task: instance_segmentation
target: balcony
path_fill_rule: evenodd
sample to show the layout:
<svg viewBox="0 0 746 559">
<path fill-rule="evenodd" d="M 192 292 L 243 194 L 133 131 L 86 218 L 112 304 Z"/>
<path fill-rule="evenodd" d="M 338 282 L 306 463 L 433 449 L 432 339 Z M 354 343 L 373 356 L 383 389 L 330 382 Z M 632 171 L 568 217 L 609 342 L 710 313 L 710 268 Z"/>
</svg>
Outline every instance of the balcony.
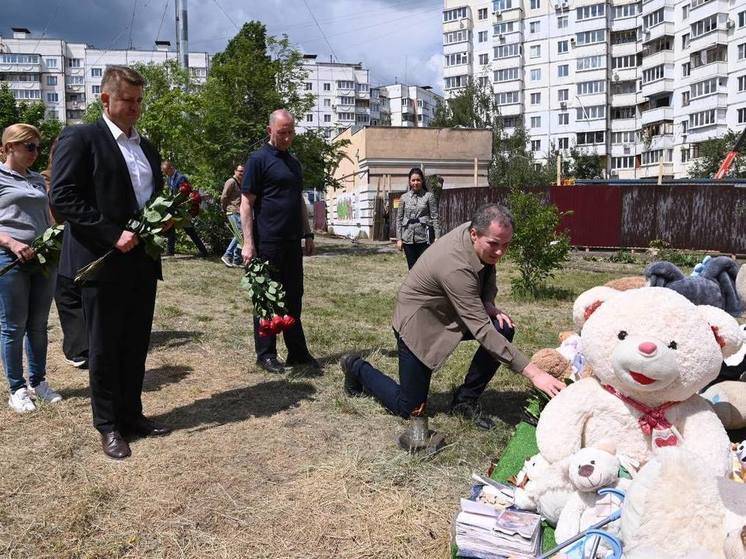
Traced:
<svg viewBox="0 0 746 559">
<path fill-rule="evenodd" d="M 662 174 L 659 162 L 656 162 L 645 165 L 641 165 L 637 171 L 637 178 L 650 178 L 657 177 L 660 173 L 664 176 L 673 176 L 673 162 L 664 162 L 662 166 Z"/>
<path fill-rule="evenodd" d="M 692 83 L 715 77 L 726 77 L 728 74 L 728 62 L 715 62 L 707 64 L 691 69 L 689 78 Z"/>
<path fill-rule="evenodd" d="M 369 89 L 364 91 L 356 91 L 356 99 L 369 100 L 370 98 L 370 93 Z"/>
<path fill-rule="evenodd" d="M 669 106 L 667 107 L 660 107 L 643 111 L 640 117 L 640 123 L 642 127 L 652 123 L 664 121 L 673 121 L 673 108 Z"/>
<path fill-rule="evenodd" d="M 66 102 L 66 109 L 71 110 L 85 110 L 86 106 L 86 102 L 84 101 L 70 101 Z"/>
<path fill-rule="evenodd" d="M 500 105 L 499 107 L 500 113 L 503 117 L 508 116 L 516 116 L 522 114 L 522 104 L 520 103 L 516 103 L 508 105 Z"/>
<path fill-rule="evenodd" d="M 628 106 L 637 105 L 640 101 L 638 93 L 634 92 L 633 93 L 613 94 L 611 96 L 611 106 L 614 107 Z"/>
<path fill-rule="evenodd" d="M 37 74 L 42 72 L 41 58 L 37 55 L 30 55 L 5 53 L 0 56 L 0 73 L 35 73 Z M 30 62 L 27 60 L 33 60 L 32 56 L 37 56 L 37 62 Z"/>
<path fill-rule="evenodd" d="M 672 93 L 674 89 L 674 79 L 671 77 L 665 77 L 642 85 L 641 94 L 644 97 L 652 97 L 656 95 L 667 93 Z"/>
<path fill-rule="evenodd" d="M 690 52 L 694 52 L 711 47 L 716 44 L 728 44 L 728 32 L 725 27 L 725 23 L 718 23 L 719 27 L 715 30 L 691 39 L 689 44 L 688 51 Z"/>
<path fill-rule="evenodd" d="M 612 77 L 613 81 L 629 81 L 636 80 L 639 76 L 637 66 L 632 68 L 618 68 L 612 70 Z M 618 79 L 614 77 L 618 75 Z"/>
<path fill-rule="evenodd" d="M 627 118 L 623 119 L 612 119 L 610 122 L 610 127 L 612 131 L 625 131 L 636 130 L 639 126 L 638 122 L 636 118 Z"/>
<path fill-rule="evenodd" d="M 467 29 L 473 29 L 473 23 L 471 18 L 468 17 L 457 20 L 447 22 L 443 24 L 443 33 L 452 32 Z"/>
<path fill-rule="evenodd" d="M 610 30 L 611 32 L 620 31 L 624 31 L 633 29 L 637 28 L 639 24 L 636 17 L 625 17 L 627 18 L 616 19 L 612 20 Z"/>
<path fill-rule="evenodd" d="M 701 96 L 690 100 L 689 105 L 685 108 L 685 112 L 689 114 L 715 108 L 718 109 L 726 109 L 728 105 L 727 100 L 728 96 L 726 87 L 721 87 L 715 92 Z"/>
<path fill-rule="evenodd" d="M 613 57 L 628 56 L 638 54 L 642 49 L 642 44 L 639 40 L 635 42 L 631 42 L 618 44 L 614 44 L 610 45 L 611 56 Z"/>
<path fill-rule="evenodd" d="M 642 63 L 640 67 L 642 71 L 663 64 L 674 65 L 674 54 L 673 50 L 664 50 L 646 55 L 643 51 Z"/>
<path fill-rule="evenodd" d="M 674 22 L 665 21 L 644 30 L 642 34 L 642 39 L 643 43 L 655 40 L 664 36 L 669 36 L 673 37 L 675 33 Z"/>
<path fill-rule="evenodd" d="M 0 76 L 0 82 L 3 84 L 7 84 L 11 90 L 25 90 L 29 89 L 34 90 L 41 90 L 41 81 L 4 81 Z"/>
<path fill-rule="evenodd" d="M 648 0 L 643 2 L 641 11 L 640 16 L 643 17 L 652 13 L 656 11 L 661 8 L 666 8 L 667 0 Z"/>
<path fill-rule="evenodd" d="M 689 10 L 689 21 L 691 22 L 700 20 L 715 14 L 726 14 L 730 12 L 731 8 L 728 0 L 713 0 Z"/>
</svg>

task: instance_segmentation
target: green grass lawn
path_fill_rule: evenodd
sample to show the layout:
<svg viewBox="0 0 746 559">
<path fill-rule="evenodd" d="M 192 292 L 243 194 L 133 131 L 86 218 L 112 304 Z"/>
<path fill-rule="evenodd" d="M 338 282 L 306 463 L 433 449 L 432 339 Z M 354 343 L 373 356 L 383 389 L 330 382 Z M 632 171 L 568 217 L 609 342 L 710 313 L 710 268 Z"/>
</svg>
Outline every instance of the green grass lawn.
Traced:
<svg viewBox="0 0 746 559">
<path fill-rule="evenodd" d="M 467 493 L 471 471 L 486 471 L 509 439 L 527 394 L 524 379 L 501 369 L 483 397 L 483 407 L 500 420 L 496 429 L 486 433 L 445 414 L 453 388 L 459 384 L 477 345 L 464 342 L 432 381 L 431 426 L 444 433 L 450 445 L 432 459 L 401 453 L 395 441 L 404 424 L 369 399 L 350 399 L 342 394 L 338 355 L 351 350 L 363 351 L 378 368 L 396 374 L 395 346 L 390 324 L 395 294 L 406 273 L 404 256 L 381 244 L 319 239 L 319 255 L 307 260 L 303 322 L 312 352 L 325 366 L 322 376 L 308 376 L 301 369 L 277 376 L 256 369 L 251 334 L 250 305 L 238 286 L 240 270 L 225 268 L 217 259 L 175 258 L 164 261 L 164 281 L 160 285 L 143 398 L 146 413 L 176 428 L 170 437 L 135 441 L 131 459 L 117 463 L 104 457 L 91 424 L 87 376 L 63 363 L 56 313 L 50 317 L 49 381 L 66 399 L 26 417 L 0 407 L 0 556 L 43 558 L 177 557 L 326 558 L 448 557 L 450 524 L 458 508 L 458 498 Z M 498 266 L 499 292 L 497 304 L 517 322 L 517 345 L 530 355 L 537 348 L 558 346 L 557 332 L 571 328 L 571 298 L 585 289 L 623 275 L 640 274 L 644 263 L 614 264 L 577 253 L 550 285 L 569 294 L 563 300 L 513 301 L 508 286 L 515 269 L 509 261 Z"/>
</svg>

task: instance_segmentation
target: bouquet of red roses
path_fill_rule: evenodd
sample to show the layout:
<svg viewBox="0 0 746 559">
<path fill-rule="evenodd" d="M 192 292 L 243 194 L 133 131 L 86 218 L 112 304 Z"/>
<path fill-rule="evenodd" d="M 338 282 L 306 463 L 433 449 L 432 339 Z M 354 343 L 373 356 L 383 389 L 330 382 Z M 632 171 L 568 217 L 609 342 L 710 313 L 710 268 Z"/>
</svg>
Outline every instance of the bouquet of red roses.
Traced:
<svg viewBox="0 0 746 559">
<path fill-rule="evenodd" d="M 185 181 L 179 187 L 177 192 L 166 191 L 151 201 L 128 222 L 125 229 L 136 233 L 147 254 L 154 259 L 158 259 L 164 250 L 165 241 L 163 234 L 168 228 L 169 221 L 173 228 L 182 228 L 190 223 L 192 217 L 196 217 L 199 213 L 202 199 L 200 193 L 192 188 L 190 184 Z M 112 248 L 103 256 L 78 271 L 73 281 L 78 284 L 90 279 L 112 255 L 118 252 L 117 248 Z"/>
<path fill-rule="evenodd" d="M 255 314 L 260 317 L 259 324 L 259 336 L 265 336 L 275 335 L 293 327 L 297 323 L 295 318 L 287 314 L 284 303 L 285 293 L 282 284 L 269 278 L 269 263 L 254 257 L 246 267 L 246 271 L 241 281 L 241 287 L 248 292 L 252 300 Z"/>
</svg>

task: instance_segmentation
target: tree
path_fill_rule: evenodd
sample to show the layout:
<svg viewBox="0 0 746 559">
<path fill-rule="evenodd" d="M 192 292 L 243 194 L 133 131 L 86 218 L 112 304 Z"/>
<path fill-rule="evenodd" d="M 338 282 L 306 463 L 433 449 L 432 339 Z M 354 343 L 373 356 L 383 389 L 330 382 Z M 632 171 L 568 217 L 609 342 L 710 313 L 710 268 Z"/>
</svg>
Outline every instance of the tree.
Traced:
<svg viewBox="0 0 746 559">
<path fill-rule="evenodd" d="M 330 187 L 334 189 L 343 186 L 333 176 L 341 160 L 345 157 L 343 150 L 349 144 L 349 140 L 337 140 L 328 144 L 319 131 L 310 130 L 295 137 L 292 147 L 292 151 L 302 164 L 305 187 L 324 191 Z"/>
<path fill-rule="evenodd" d="M 535 160 L 533 153 L 527 149 L 528 137 L 525 129 L 520 122 L 512 134 L 508 135 L 501 126 L 493 129 L 493 157 L 489 172 L 489 184 L 493 187 L 524 188 L 548 185 L 552 180 L 554 169 L 550 164 L 543 164 Z"/>
<path fill-rule="evenodd" d="M 587 153 L 580 151 L 577 147 L 573 147 L 570 153 L 571 157 L 570 174 L 577 179 L 594 179 L 603 177 L 605 168 L 601 157 L 596 153 Z"/>
<path fill-rule="evenodd" d="M 689 167 L 689 175 L 693 178 L 712 178 L 717 172 L 727 153 L 732 150 L 738 138 L 738 133 L 729 130 L 724 136 L 717 138 L 706 140 L 699 144 L 699 157 L 693 160 Z M 733 163 L 728 176 L 734 178 L 746 178 L 746 158 L 743 157 L 746 153 L 746 149 L 742 149 L 738 157 Z"/>
<path fill-rule="evenodd" d="M 16 101 L 7 83 L 2 83 L 0 86 L 0 130 L 4 130 L 9 125 L 20 122 L 20 115 Z"/>
<path fill-rule="evenodd" d="M 267 35 L 263 24 L 253 21 L 245 24 L 235 37 L 229 42 L 224 51 L 214 56 L 210 73 L 200 95 L 201 133 L 204 139 L 203 151 L 215 178 L 229 176 L 237 163 L 243 162 L 251 151 L 260 145 L 266 136 L 266 129 L 269 115 L 274 109 L 285 108 L 294 115 L 304 114 L 313 104 L 313 96 L 303 94 L 300 89 L 305 74 L 301 64 L 301 54 L 290 47 L 287 38 L 277 39 Z"/>
<path fill-rule="evenodd" d="M 455 127 L 474 128 L 492 128 L 501 117 L 488 86 L 483 87 L 472 81 L 457 94 L 439 105 L 436 109 L 435 116 L 430 126 L 451 128 Z"/>
<path fill-rule="evenodd" d="M 100 119 L 103 113 L 103 107 L 102 103 L 100 99 L 97 99 L 87 106 L 82 116 L 82 121 L 87 124 L 91 124 L 95 122 Z"/>
</svg>

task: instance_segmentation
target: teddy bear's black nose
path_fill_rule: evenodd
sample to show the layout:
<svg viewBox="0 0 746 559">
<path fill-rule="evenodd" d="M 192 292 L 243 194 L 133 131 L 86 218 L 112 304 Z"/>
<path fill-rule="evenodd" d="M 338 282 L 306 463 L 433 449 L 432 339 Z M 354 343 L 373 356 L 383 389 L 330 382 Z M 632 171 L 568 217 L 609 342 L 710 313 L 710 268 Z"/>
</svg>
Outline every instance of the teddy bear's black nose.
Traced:
<svg viewBox="0 0 746 559">
<path fill-rule="evenodd" d="M 579 466 L 578 471 L 579 475 L 583 477 L 588 477 L 592 475 L 594 471 L 594 466 L 593 466 L 589 464 L 584 464 L 586 465 Z"/>
</svg>

